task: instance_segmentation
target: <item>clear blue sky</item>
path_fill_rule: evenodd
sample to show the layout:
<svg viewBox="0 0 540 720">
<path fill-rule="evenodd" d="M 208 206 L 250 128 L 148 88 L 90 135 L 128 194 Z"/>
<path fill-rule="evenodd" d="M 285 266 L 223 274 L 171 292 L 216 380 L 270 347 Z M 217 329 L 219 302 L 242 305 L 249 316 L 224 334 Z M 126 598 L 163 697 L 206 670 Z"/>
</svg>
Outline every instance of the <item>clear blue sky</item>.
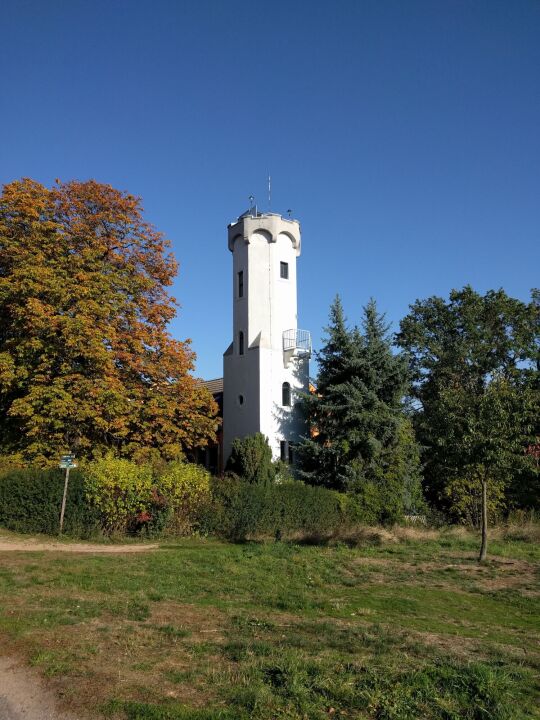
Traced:
<svg viewBox="0 0 540 720">
<path fill-rule="evenodd" d="M 358 320 L 362 307 L 372 295 L 396 327 L 412 301 L 471 283 L 479 291 L 501 287 L 523 300 L 540 280 L 540 0 L 326 0 L 241 0 L 3 0 L 1 18 L 0 182 L 28 175 L 48 185 L 55 179 L 96 179 L 142 196 L 147 217 L 170 238 L 181 269 L 174 291 L 183 308 L 170 330 L 176 338 L 191 337 L 198 356 L 197 373 L 208 378 L 222 375 L 221 357 L 231 337 L 231 261 L 226 242 L 226 225 L 246 209 L 251 192 L 266 210 L 266 176 L 273 175 L 273 211 L 285 213 L 290 207 L 303 226 L 303 253 L 299 261 L 299 326 L 311 330 L 317 348 L 333 295 L 341 293 L 350 321 Z"/>
</svg>

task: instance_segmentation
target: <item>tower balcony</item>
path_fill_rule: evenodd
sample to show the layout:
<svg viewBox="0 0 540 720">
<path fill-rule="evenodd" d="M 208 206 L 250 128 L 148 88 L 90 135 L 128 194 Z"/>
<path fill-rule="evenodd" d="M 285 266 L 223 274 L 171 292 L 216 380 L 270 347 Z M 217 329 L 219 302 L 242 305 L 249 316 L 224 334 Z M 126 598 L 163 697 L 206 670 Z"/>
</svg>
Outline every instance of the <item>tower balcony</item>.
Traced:
<svg viewBox="0 0 540 720">
<path fill-rule="evenodd" d="M 283 351 L 291 353 L 291 354 L 310 358 L 312 351 L 311 335 L 309 331 L 297 329 L 291 329 L 283 331 Z"/>
</svg>

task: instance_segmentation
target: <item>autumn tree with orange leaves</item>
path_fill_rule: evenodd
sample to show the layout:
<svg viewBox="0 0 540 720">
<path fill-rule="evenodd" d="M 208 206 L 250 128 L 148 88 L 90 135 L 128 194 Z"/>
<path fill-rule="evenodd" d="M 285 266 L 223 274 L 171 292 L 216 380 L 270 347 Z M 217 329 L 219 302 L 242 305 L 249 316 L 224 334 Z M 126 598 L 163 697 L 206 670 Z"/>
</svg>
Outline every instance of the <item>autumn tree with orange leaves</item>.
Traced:
<svg viewBox="0 0 540 720">
<path fill-rule="evenodd" d="M 177 271 L 177 264 L 168 250 L 170 243 L 143 218 L 140 199 L 95 181 L 58 183 L 51 189 L 27 178 L 5 185 L 0 200 L 0 452 L 43 463 L 71 449 L 83 458 L 111 449 L 124 456 L 137 458 L 153 452 L 168 460 L 184 451 L 201 446 L 214 437 L 217 409 L 211 395 L 193 379 L 194 355 L 188 341 L 173 340 L 166 328 L 176 312 L 176 302 L 167 292 Z"/>
</svg>

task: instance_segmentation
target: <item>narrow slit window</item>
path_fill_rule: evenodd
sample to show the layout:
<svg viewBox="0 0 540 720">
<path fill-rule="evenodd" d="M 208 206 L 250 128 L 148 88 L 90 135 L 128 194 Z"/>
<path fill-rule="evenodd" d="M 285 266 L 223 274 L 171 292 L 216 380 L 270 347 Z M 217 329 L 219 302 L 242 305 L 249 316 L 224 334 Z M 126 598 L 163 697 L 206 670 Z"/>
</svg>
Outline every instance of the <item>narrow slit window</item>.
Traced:
<svg viewBox="0 0 540 720">
<path fill-rule="evenodd" d="M 243 271 L 239 271 L 238 274 L 238 298 L 243 298 L 244 294 L 244 282 Z"/>
<path fill-rule="evenodd" d="M 239 347 L 238 348 L 239 355 L 243 355 L 244 353 L 244 334 L 241 330 L 239 333 L 238 342 Z"/>
<path fill-rule="evenodd" d="M 289 277 L 289 267 L 287 262 L 280 262 L 280 277 L 283 279 L 288 279 Z"/>
<path fill-rule="evenodd" d="M 288 460 L 288 443 L 285 439 L 280 442 L 280 458 L 282 462 L 287 462 Z"/>
<path fill-rule="evenodd" d="M 288 461 L 290 465 L 294 465 L 295 463 L 295 449 L 293 443 L 289 443 Z"/>
<path fill-rule="evenodd" d="M 287 406 L 287 407 L 291 405 L 291 392 L 290 385 L 287 381 L 282 384 L 282 406 Z"/>
</svg>

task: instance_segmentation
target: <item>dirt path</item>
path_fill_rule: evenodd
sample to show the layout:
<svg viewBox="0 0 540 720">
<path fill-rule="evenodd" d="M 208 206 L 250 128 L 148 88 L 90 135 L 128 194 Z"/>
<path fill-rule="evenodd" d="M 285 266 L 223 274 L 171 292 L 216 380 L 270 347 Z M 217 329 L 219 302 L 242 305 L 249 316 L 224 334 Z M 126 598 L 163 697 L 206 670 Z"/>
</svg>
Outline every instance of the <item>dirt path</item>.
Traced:
<svg viewBox="0 0 540 720">
<path fill-rule="evenodd" d="M 46 689 L 38 673 L 31 669 L 26 668 L 12 658 L 6 657 L 0 657 L 0 720 L 79 720 L 74 715 L 59 710 L 57 703 L 53 694 Z"/>
<path fill-rule="evenodd" d="M 40 551 L 46 551 L 80 553 L 98 553 L 107 554 L 130 553 L 139 553 L 157 549 L 159 544 L 108 545 L 85 543 L 65 543 L 53 541 L 41 541 L 33 539 L 10 539 L 0 536 L 0 552 L 21 551 L 31 552 Z"/>
</svg>

